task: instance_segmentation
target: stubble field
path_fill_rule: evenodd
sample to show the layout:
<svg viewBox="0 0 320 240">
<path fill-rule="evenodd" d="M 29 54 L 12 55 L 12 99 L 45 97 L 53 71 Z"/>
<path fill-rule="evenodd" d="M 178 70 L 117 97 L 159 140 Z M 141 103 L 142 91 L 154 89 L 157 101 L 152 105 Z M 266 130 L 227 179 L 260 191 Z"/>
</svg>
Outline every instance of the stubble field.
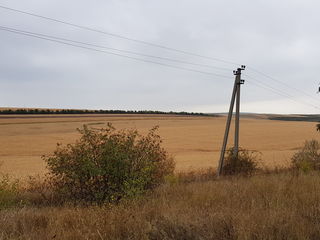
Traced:
<svg viewBox="0 0 320 240">
<path fill-rule="evenodd" d="M 41 174 L 45 173 L 45 165 L 41 158 L 42 154 L 50 154 L 55 148 L 57 142 L 65 144 L 74 142 L 79 135 L 76 130 L 84 124 L 94 128 L 102 128 L 110 121 L 117 129 L 128 128 L 137 128 L 141 133 L 145 133 L 155 125 L 159 125 L 159 133 L 164 141 L 164 146 L 176 161 L 176 171 L 184 171 L 204 169 L 217 166 L 225 125 L 226 117 L 215 117 L 152 115 L 92 115 L 36 116 L 0 116 L 0 158 L 2 172 L 7 173 L 14 177 L 25 177 L 29 175 Z M 281 166 L 289 164 L 291 155 L 308 139 L 319 139 L 319 135 L 315 130 L 315 124 L 306 122 L 273 121 L 264 119 L 241 118 L 241 146 L 251 150 L 261 151 L 262 164 L 268 167 Z M 229 140 L 229 145 L 232 144 L 233 138 L 232 133 Z"/>
</svg>

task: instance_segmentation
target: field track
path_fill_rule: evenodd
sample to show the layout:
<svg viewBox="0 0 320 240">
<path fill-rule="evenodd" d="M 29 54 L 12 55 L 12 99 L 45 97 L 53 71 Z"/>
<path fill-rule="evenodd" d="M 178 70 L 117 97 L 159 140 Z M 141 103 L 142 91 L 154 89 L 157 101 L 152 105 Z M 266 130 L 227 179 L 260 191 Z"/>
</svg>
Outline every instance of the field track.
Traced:
<svg viewBox="0 0 320 240">
<path fill-rule="evenodd" d="M 31 175 L 45 173 L 45 164 L 41 159 L 41 155 L 51 153 L 55 148 L 57 141 L 64 144 L 74 142 L 78 135 L 76 129 L 85 124 L 91 127 L 98 128 L 104 127 L 107 122 L 111 122 L 117 129 L 128 128 L 137 128 L 141 133 L 145 133 L 156 124 L 160 126 L 159 132 L 164 141 L 164 146 L 175 159 L 177 166 L 177 171 L 187 171 L 217 166 L 225 125 L 226 117 L 179 116 L 161 115 L 46 115 L 2 115 L 0 119 L 0 162 L 2 162 L 1 171 L 15 177 L 24 177 Z M 289 164 L 291 155 L 302 145 L 305 140 L 314 138 L 320 140 L 320 134 L 315 131 L 315 123 L 288 121 L 275 121 L 263 119 L 241 118 L 241 127 L 240 145 L 245 148 L 260 151 L 262 155 L 262 164 L 269 167 Z M 233 139 L 231 135 L 228 143 L 232 143 Z"/>
</svg>

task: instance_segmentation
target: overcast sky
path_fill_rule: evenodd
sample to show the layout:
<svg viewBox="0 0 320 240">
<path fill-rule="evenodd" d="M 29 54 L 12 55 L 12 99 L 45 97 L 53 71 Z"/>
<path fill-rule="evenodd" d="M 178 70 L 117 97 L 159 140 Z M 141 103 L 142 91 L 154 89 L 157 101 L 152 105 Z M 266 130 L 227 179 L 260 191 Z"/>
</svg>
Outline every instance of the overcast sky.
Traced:
<svg viewBox="0 0 320 240">
<path fill-rule="evenodd" d="M 320 113 L 320 95 L 316 94 L 320 79 L 318 75 L 320 60 L 320 13 L 320 2 L 315 0 L 163 0 L 93 0 L 89 1 L 77 0 L 30 0 L 26 1 L 10 0 L 0 0 L 1 5 L 81 25 L 124 36 L 210 57 L 247 65 L 248 69 L 244 71 L 243 79 L 247 80 L 241 90 L 242 105 L 240 109 L 244 112 L 280 113 Z M 10 32 L 0 31 L 1 42 L 0 49 L 0 107 L 31 107 L 105 109 L 146 110 L 216 112 L 227 112 L 234 79 L 232 70 L 239 66 L 179 53 L 73 27 L 6 10 L 0 8 L 0 25 L 13 28 L 140 53 L 229 69 L 225 70 L 148 58 L 120 52 L 120 54 L 158 62 L 184 68 L 226 76 L 227 78 L 183 70 L 135 60 L 15 34 Z M 273 80 L 253 71 L 253 68 L 273 78 Z"/>
</svg>

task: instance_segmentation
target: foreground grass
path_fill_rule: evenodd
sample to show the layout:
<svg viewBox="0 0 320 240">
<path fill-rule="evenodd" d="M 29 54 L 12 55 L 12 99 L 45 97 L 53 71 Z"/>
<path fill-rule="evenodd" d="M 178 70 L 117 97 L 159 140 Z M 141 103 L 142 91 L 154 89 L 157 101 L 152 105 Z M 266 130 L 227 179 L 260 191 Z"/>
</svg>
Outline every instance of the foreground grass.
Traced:
<svg viewBox="0 0 320 240">
<path fill-rule="evenodd" d="M 320 174 L 313 173 L 295 176 L 290 173 L 280 173 L 256 176 L 249 178 L 231 178 L 212 181 L 212 180 L 199 179 L 193 181 L 167 184 L 144 198 L 131 201 L 124 201 L 117 205 L 100 207 L 75 207 L 71 206 L 57 207 L 37 207 L 28 205 L 0 210 L 0 239 L 114 239 L 270 239 L 320 239 Z"/>
</svg>

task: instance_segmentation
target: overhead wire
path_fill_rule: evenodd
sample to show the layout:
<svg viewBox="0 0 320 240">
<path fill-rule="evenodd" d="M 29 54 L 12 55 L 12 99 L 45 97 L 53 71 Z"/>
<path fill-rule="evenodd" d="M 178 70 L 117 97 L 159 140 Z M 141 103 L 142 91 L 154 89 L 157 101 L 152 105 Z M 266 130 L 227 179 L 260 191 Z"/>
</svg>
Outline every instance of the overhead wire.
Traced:
<svg viewBox="0 0 320 240">
<path fill-rule="evenodd" d="M 314 108 L 320 110 L 320 107 L 317 106 L 309 103 L 302 100 L 298 100 L 293 96 L 289 94 L 288 93 L 278 89 L 271 86 L 270 85 L 258 80 L 258 79 L 250 77 L 248 76 L 247 74 L 247 78 L 249 77 L 249 79 L 254 80 L 252 81 L 246 79 L 246 81 L 259 87 L 263 88 L 276 94 L 283 97 L 287 98 L 296 103 L 302 104 L 306 106 Z"/>
<path fill-rule="evenodd" d="M 36 38 L 44 40 L 62 44 L 75 47 L 81 48 L 89 50 L 103 53 L 110 54 L 118 56 L 145 62 L 150 63 L 162 65 L 167 67 L 178 68 L 178 69 L 190 71 L 209 75 L 212 75 L 225 78 L 230 78 L 227 76 L 221 75 L 209 72 L 198 71 L 198 70 L 180 67 L 161 63 L 142 59 L 110 52 L 105 51 L 97 49 L 87 47 L 70 43 L 59 40 L 58 41 L 56 37 L 50 38 L 48 34 L 47 37 L 43 37 L 46 36 L 44 34 L 38 35 L 37 34 L 25 31 L 21 31 L 12 29 L 6 27 L 0 26 L 0 30 L 9 32 L 22 35 Z M 320 108 L 311 104 L 296 100 L 294 97 L 282 91 L 264 83 L 246 74 L 246 76 L 255 81 L 257 82 L 253 82 L 249 81 L 251 83 L 257 86 L 273 92 L 281 96 L 288 98 L 293 101 L 297 103 L 306 105 L 310 107 L 310 106 L 317 109 L 320 109 Z"/>
<path fill-rule="evenodd" d="M 251 82 L 251 81 L 249 82 L 257 87 L 262 88 L 268 91 L 270 91 L 279 96 L 281 96 L 295 103 L 301 104 L 309 107 L 312 108 L 319 110 L 320 108 L 319 108 L 315 106 L 303 103 L 285 94 L 281 93 L 277 91 L 274 91 L 274 89 L 268 87 L 261 84 L 262 83 L 255 82 Z"/>
<path fill-rule="evenodd" d="M 41 15 L 1 5 L 0 4 L 0 8 L 5 9 L 10 11 L 27 15 L 70 26 L 85 30 L 102 34 L 110 36 L 151 46 L 171 51 L 188 55 L 207 59 L 233 65 L 240 65 L 240 64 L 219 58 L 211 57 L 178 49 L 159 44 L 154 43 L 133 38 L 122 35 L 109 32 L 90 27 L 85 26 Z M 71 44 L 72 40 L 62 39 L 47 36 L 42 36 L 46 40 L 54 41 L 69 45 L 84 48 L 89 50 L 98 51 L 129 58 L 136 60 L 141 61 L 157 64 L 169 67 L 173 67 L 172 65 L 151 61 L 109 52 L 96 49 L 92 49 L 88 47 L 81 46 L 73 44 L 76 43 L 88 46 L 97 47 L 101 48 L 101 46 L 75 41 Z M 300 89 L 294 87 L 268 75 L 252 67 L 248 67 L 247 69 L 276 82 L 280 83 L 282 85 L 292 89 L 304 95 L 317 100 L 318 101 L 315 97 L 305 92 Z M 137 54 L 137 55 L 165 60 L 201 66 L 205 66 L 205 64 L 200 64 L 165 58 L 144 54 L 137 53 L 130 51 L 108 48 L 111 50 L 126 52 L 132 54 Z M 174 66 L 174 68 L 177 68 L 189 71 L 197 72 L 212 75 L 218 76 L 218 74 L 210 73 L 187 68 Z M 24 32 L 25 35 L 30 36 L 36 37 L 36 35 L 31 34 L 26 32 Z M 41 38 L 41 35 L 37 35 L 37 38 Z M 13 32 L 18 33 L 18 31 L 11 30 Z M 289 96 L 285 93 L 285 96 L 290 97 Z M 20 34 L 24 33 L 21 30 Z M 7 31 L 11 31 L 8 28 Z M 64 42 L 68 41 L 69 43 Z M 1 30 L 5 30 L 4 28 Z"/>
<path fill-rule="evenodd" d="M 232 69 L 210 65 L 204 64 L 196 63 L 169 58 L 146 54 L 136 52 L 128 50 L 121 49 L 95 44 L 64 38 L 51 35 L 33 32 L 23 30 L 14 28 L 12 28 L 0 25 L 0 28 L 29 34 L 34 35 L 55 39 L 83 45 L 100 48 L 105 49 L 113 50 L 115 51 L 127 53 L 132 54 L 139 56 L 151 58 L 168 61 L 185 64 L 203 67 L 210 68 L 212 68 L 225 71 L 232 72 Z"/>
<path fill-rule="evenodd" d="M 177 66 L 159 62 L 143 59 L 126 55 L 124 55 L 116 53 L 94 48 L 75 44 L 69 42 L 41 36 L 35 34 L 31 34 L 13 30 L 8 30 L 10 29 L 0 27 L 0 30 L 17 34 L 31 37 L 48 41 L 66 45 L 75 47 L 89 50 L 106 54 L 113 55 L 120 57 L 134 60 L 149 63 L 160 65 L 168 67 L 187 71 L 199 73 L 218 77 L 222 78 L 226 78 L 229 79 L 230 77 L 223 75 L 210 72 L 203 71 L 189 68 Z"/>
<path fill-rule="evenodd" d="M 297 92 L 302 93 L 302 94 L 315 100 L 318 102 L 319 102 L 319 99 L 304 91 L 293 86 L 288 84 L 273 77 L 265 73 L 254 68 L 250 66 L 248 66 L 248 69 L 267 78 L 284 86 L 291 89 L 295 90 Z"/>
<path fill-rule="evenodd" d="M 94 28 L 81 25 L 61 20 L 54 18 L 48 17 L 41 15 L 21 10 L 1 5 L 0 4 L 0 8 L 18 13 L 19 13 L 51 21 L 66 25 L 67 25 L 81 29 L 106 35 L 113 37 L 135 42 L 146 45 L 163 49 L 180 53 L 193 56 L 198 57 L 209 59 L 215 61 L 222 62 L 227 64 L 236 65 L 240 65 L 237 63 L 218 58 L 211 57 L 198 54 L 170 47 L 163 45 L 150 42 L 137 39 L 118 34 L 113 33 L 101 30 Z"/>
<path fill-rule="evenodd" d="M 102 34 L 135 42 L 143 44 L 172 51 L 189 55 L 203 58 L 221 62 L 233 65 L 239 65 L 241 64 L 214 57 L 206 56 L 199 54 L 170 47 L 163 45 L 154 43 L 133 38 L 128 37 L 123 35 L 113 33 L 101 30 L 94 28 L 81 25 L 65 21 L 50 17 L 47 17 L 42 15 L 29 12 L 10 7 L 2 5 L 0 5 L 0 8 L 10 11 L 31 16 L 67 25 L 85 30 Z M 296 91 L 301 93 L 306 96 L 316 99 L 315 97 L 303 91 L 274 78 L 252 67 L 247 67 L 253 71 L 261 75 L 281 84 Z"/>
</svg>

